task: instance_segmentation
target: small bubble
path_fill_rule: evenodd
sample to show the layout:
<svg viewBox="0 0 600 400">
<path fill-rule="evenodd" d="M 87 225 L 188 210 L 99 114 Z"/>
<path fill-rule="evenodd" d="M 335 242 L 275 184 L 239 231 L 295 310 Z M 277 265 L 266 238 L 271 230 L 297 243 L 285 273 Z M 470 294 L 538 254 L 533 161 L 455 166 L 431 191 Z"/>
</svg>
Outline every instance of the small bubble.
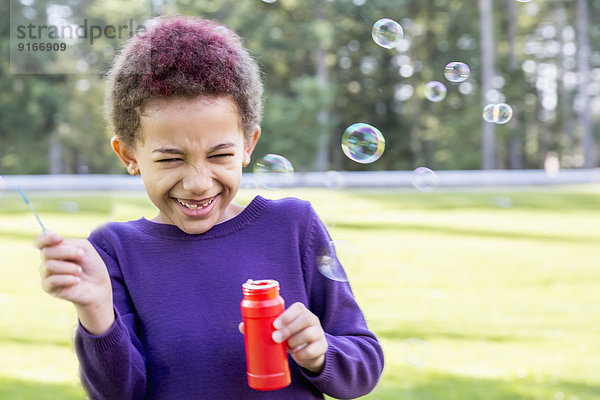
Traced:
<svg viewBox="0 0 600 400">
<path fill-rule="evenodd" d="M 294 170 L 292 165 L 289 160 L 282 156 L 275 154 L 267 154 L 255 163 L 253 170 L 258 183 L 263 187 L 272 189 L 292 185 L 294 178 Z"/>
<path fill-rule="evenodd" d="M 345 182 L 344 178 L 340 172 L 333 170 L 331 170 L 326 172 L 325 177 L 325 182 L 326 186 L 330 189 L 340 189 L 344 187 L 345 186 Z"/>
<path fill-rule="evenodd" d="M 418 338 L 410 338 L 405 340 L 402 344 L 402 356 L 405 361 L 409 364 L 413 366 L 421 367 L 426 365 L 430 361 L 431 355 L 431 349 L 429 345 L 423 340 Z"/>
<path fill-rule="evenodd" d="M 417 189 L 423 192 L 431 192 L 435 190 L 439 184 L 439 178 L 437 174 L 432 170 L 426 167 L 417 167 L 413 172 L 411 179 L 412 185 Z"/>
<path fill-rule="evenodd" d="M 494 116 L 493 114 L 494 108 L 496 104 L 487 104 L 483 109 L 482 115 L 483 119 L 487 122 L 493 123 L 494 121 Z"/>
<path fill-rule="evenodd" d="M 385 148 L 385 140 L 382 134 L 377 128 L 365 123 L 355 123 L 347 128 L 343 134 L 341 144 L 344 154 L 349 158 L 356 162 L 365 164 L 374 162 L 380 158 Z"/>
<path fill-rule="evenodd" d="M 456 83 L 465 81 L 469 77 L 470 71 L 468 65 L 462 62 L 451 62 L 446 65 L 444 74 L 447 79 L 452 82 Z"/>
<path fill-rule="evenodd" d="M 497 206 L 498 207 L 506 209 L 510 208 L 513 204 L 513 200 L 512 199 L 508 197 L 498 196 L 499 197 L 494 197 L 492 200 L 493 205 Z"/>
<path fill-rule="evenodd" d="M 560 392 L 555 392 L 554 395 L 555 400 L 564 400 L 565 396 L 565 394 L 564 393 L 559 391 Z"/>
<path fill-rule="evenodd" d="M 559 158 L 558 153 L 554 152 L 547 152 L 544 162 L 544 169 L 548 177 L 553 177 L 557 176 L 560 170 L 560 162 Z"/>
<path fill-rule="evenodd" d="M 446 86 L 442 83 L 438 81 L 429 81 L 425 86 L 425 97 L 429 100 L 433 102 L 439 102 L 443 100 L 446 96 L 447 90 Z"/>
<path fill-rule="evenodd" d="M 63 211 L 70 213 L 75 213 L 79 212 L 80 208 L 79 204 L 77 202 L 69 201 L 61 201 L 59 204 L 59 208 Z"/>
<path fill-rule="evenodd" d="M 520 368 L 516 370 L 516 372 L 517 376 L 522 379 L 523 378 L 525 378 L 528 374 L 527 370 L 523 368 Z"/>
<path fill-rule="evenodd" d="M 380 46 L 389 49 L 397 47 L 404 35 L 403 29 L 400 24 L 393 20 L 388 18 L 384 18 L 375 22 L 372 29 L 372 39 Z"/>
<path fill-rule="evenodd" d="M 331 215 L 326 215 L 325 217 L 324 215 L 323 221 L 325 225 L 328 229 L 332 229 L 335 228 L 336 224 L 336 220 L 335 216 Z"/>
<path fill-rule="evenodd" d="M 482 117 L 487 122 L 499 124 L 506 124 L 512 118 L 513 114 L 513 110 L 511 106 L 505 103 L 499 103 L 497 104 L 493 103 L 487 105 L 483 108 Z"/>
</svg>

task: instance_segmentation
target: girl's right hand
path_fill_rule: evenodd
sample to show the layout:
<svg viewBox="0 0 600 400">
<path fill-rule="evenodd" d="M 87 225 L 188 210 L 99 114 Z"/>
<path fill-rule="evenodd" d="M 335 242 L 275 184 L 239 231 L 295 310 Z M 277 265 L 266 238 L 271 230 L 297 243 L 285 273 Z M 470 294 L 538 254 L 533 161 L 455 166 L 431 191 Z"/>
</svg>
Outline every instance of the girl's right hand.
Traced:
<svg viewBox="0 0 600 400">
<path fill-rule="evenodd" d="M 104 333 L 111 327 L 114 320 L 114 316 L 110 278 L 105 264 L 95 249 L 88 240 L 65 238 L 53 232 L 47 232 L 38 236 L 35 241 L 35 246 L 41 251 L 42 261 L 40 272 L 42 280 L 42 288 L 52 296 L 70 301 L 75 305 L 81 323 L 90 333 L 98 335 Z"/>
</svg>

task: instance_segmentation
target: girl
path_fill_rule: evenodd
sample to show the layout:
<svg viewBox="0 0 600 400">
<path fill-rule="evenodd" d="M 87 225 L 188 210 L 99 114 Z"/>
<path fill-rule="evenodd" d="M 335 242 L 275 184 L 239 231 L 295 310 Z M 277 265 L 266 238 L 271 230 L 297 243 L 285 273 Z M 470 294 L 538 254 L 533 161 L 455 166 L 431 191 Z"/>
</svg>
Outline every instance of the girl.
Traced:
<svg viewBox="0 0 600 400">
<path fill-rule="evenodd" d="M 242 167 L 247 165 L 260 135 L 262 85 L 258 67 L 234 32 L 213 22 L 197 18 L 158 18 L 146 34 L 132 37 L 116 59 L 108 78 L 107 114 L 116 135 L 111 140 L 112 147 L 131 175 L 141 174 L 147 194 L 159 212 L 153 220 L 140 219 L 124 223 L 109 223 L 93 231 L 88 240 L 64 238 L 54 233 L 40 235 L 35 241 L 42 254 L 42 288 L 53 296 L 73 302 L 80 321 L 74 338 L 83 384 L 92 399 L 321 399 L 324 393 L 337 398 L 354 398 L 370 392 L 378 381 L 383 367 L 383 354 L 375 336 L 370 332 L 348 284 L 325 279 L 315 267 L 319 251 L 329 245 L 330 237 L 308 202 L 296 199 L 268 200 L 257 195 L 246 208 L 232 202 L 240 186 Z M 282 295 L 290 305 L 274 322 L 273 341 L 288 343 L 292 383 L 287 388 L 269 392 L 255 391 L 247 386 L 244 346 L 240 316 L 241 284 L 250 278 L 279 280 Z"/>
</svg>

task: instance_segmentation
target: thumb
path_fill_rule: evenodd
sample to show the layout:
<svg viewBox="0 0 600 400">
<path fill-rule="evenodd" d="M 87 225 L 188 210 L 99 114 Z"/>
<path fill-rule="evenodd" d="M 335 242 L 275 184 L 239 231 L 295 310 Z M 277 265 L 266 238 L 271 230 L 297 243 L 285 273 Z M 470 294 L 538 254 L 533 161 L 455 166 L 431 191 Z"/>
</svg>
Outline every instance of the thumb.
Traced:
<svg viewBox="0 0 600 400">
<path fill-rule="evenodd" d="M 244 324 L 243 322 L 240 322 L 239 326 L 238 324 L 238 328 L 240 332 L 240 333 L 244 334 L 245 333 Z"/>
</svg>

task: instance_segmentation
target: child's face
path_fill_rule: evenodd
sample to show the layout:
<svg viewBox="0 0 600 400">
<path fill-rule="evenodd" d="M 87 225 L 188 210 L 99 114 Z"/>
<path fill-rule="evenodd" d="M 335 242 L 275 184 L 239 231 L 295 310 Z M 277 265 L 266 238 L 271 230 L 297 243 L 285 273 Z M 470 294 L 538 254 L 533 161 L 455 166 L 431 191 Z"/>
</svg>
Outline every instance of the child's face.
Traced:
<svg viewBox="0 0 600 400">
<path fill-rule="evenodd" d="M 201 97 L 189 100 L 180 98 L 152 100 L 146 107 L 141 122 L 142 139 L 128 157 L 122 145 L 115 145 L 113 138 L 113 147 L 127 166 L 139 169 L 147 192 L 151 200 L 160 210 L 154 221 L 175 225 L 187 233 L 196 234 L 205 232 L 217 224 L 235 216 L 241 210 L 231 203 L 240 186 L 243 162 L 247 164 L 260 134 L 258 128 L 251 140 L 244 140 L 239 113 L 235 103 L 228 97 L 207 98 Z"/>
</svg>

